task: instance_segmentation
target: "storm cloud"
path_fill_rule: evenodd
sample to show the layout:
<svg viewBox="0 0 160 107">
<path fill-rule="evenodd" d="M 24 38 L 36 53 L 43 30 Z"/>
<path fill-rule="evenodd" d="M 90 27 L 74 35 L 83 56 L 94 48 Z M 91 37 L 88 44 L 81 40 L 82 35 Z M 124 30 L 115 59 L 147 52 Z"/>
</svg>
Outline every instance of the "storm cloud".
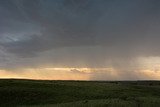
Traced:
<svg viewBox="0 0 160 107">
<path fill-rule="evenodd" d="M 160 57 L 160 35 L 159 37 L 160 31 L 160 1 L 156 0 L 135 0 L 133 1 L 125 0 L 57 0 L 2 0 L 0 2 L 0 65 L 1 69 L 12 69 L 40 67 L 89 67 L 93 68 L 100 67 L 112 67 L 118 70 L 117 72 L 124 72 L 119 74 L 125 76 L 129 75 L 134 77 L 133 78 L 138 76 L 135 70 L 139 69 L 139 64 L 136 58 L 143 57 Z"/>
</svg>

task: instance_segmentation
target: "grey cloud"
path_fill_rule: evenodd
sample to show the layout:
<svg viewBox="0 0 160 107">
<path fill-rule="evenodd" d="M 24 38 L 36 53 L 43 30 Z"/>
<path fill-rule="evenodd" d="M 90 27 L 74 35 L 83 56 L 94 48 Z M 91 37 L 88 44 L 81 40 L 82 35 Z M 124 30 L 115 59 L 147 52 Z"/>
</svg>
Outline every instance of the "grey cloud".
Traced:
<svg viewBox="0 0 160 107">
<path fill-rule="evenodd" d="M 0 38 L 0 42 L 1 50 L 7 54 L 5 62 L 12 66 L 18 67 L 23 67 L 48 65 L 57 66 L 74 66 L 99 67 L 112 66 L 117 69 L 128 74 L 128 72 L 133 72 L 131 75 L 135 75 L 136 76 L 131 68 L 137 68 L 137 63 L 133 59 L 140 56 L 159 56 L 160 52 L 159 42 L 160 38 L 159 34 L 160 22 L 160 10 L 159 6 L 160 2 L 157 0 L 136 0 L 132 1 L 124 0 L 122 1 L 116 0 L 50 0 L 4 0 L 0 2 Z M 4 55 L 0 54 L 0 63 L 4 62 L 1 58 Z M 125 68 L 128 63 L 131 63 L 129 67 Z M 2 64 L 2 66 L 6 68 L 8 67 Z"/>
<path fill-rule="evenodd" d="M 80 70 L 74 69 L 69 70 L 73 73 L 76 73 L 85 74 L 85 72 Z"/>
<path fill-rule="evenodd" d="M 84 46 L 106 46 L 106 47 L 110 46 L 117 47 L 114 49 L 121 49 L 130 51 L 136 49 L 141 48 L 138 50 L 145 49 L 144 51 L 148 51 L 144 47 L 148 47 L 150 51 L 154 51 L 152 47 L 156 46 L 159 39 L 158 32 L 159 34 L 158 26 L 159 28 L 159 16 L 158 12 L 160 11 L 157 5 L 160 2 L 152 1 L 148 0 L 148 1 L 140 1 L 130 2 L 126 1 L 124 2 L 112 1 L 105 2 L 107 1 L 99 1 L 101 2 L 86 0 L 88 1 L 60 1 L 62 2 L 56 1 L 34 1 L 34 2 L 23 0 L 21 2 L 16 0 L 15 2 L 5 4 L 5 9 L 8 5 L 8 7 L 17 8 L 14 10 L 15 14 L 18 10 L 24 17 L 28 16 L 31 22 L 33 21 L 40 25 L 42 29 L 38 30 L 41 30 L 42 36 L 31 36 L 31 39 L 27 40 L 13 42 L 7 43 L 3 46 L 10 52 L 12 52 L 21 56 L 31 56 L 39 52 L 52 49 L 61 47 Z M 54 5 L 49 5 L 50 2 Z M 9 6 L 12 4 L 14 6 Z M 117 6 L 116 8 L 113 6 Z M 151 12 L 154 11 L 154 13 Z M 154 41 L 154 43 L 151 42 Z"/>
</svg>

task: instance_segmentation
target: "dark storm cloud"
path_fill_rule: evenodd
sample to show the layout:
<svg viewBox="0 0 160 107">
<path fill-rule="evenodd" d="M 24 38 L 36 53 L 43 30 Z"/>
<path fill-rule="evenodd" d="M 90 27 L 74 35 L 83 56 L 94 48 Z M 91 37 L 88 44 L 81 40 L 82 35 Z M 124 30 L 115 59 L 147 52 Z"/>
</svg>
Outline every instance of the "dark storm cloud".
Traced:
<svg viewBox="0 0 160 107">
<path fill-rule="evenodd" d="M 25 26 L 32 26 L 32 24 L 36 26 L 40 26 L 39 31 L 40 29 L 41 35 L 34 35 L 30 36 L 30 39 L 24 40 L 7 42 L 2 45 L 9 52 L 14 53 L 21 56 L 31 56 L 42 51 L 63 47 L 82 46 L 98 46 L 96 45 L 105 46 L 114 46 L 123 50 L 130 50 L 140 48 L 139 51 L 142 48 L 146 51 L 145 47 L 149 47 L 148 51 L 156 51 L 152 47 L 159 49 L 157 45 L 159 38 L 159 20 L 160 16 L 159 13 L 160 11 L 159 6 L 160 2 L 155 0 L 151 1 L 152 0 L 128 1 L 124 0 L 122 1 L 112 0 L 114 1 L 107 0 L 109 1 L 103 0 L 98 1 L 84 0 L 81 1 L 77 0 L 62 0 L 58 1 L 46 0 L 47 1 L 41 0 L 30 1 L 26 0 L 14 0 L 16 1 L 9 0 L 1 1 L 1 5 L 2 13 L 6 12 L 5 15 L 1 17 L 1 27 L 3 31 L 10 32 L 13 30 L 13 32 L 29 32 L 25 29 Z M 32 23 L 31 25 L 27 25 L 26 23 Z M 154 43 L 151 42 L 154 41 Z"/>
<path fill-rule="evenodd" d="M 26 0 L 0 0 L 0 34 L 1 38 L 0 43 L 1 47 L 0 49 L 7 53 L 6 58 L 9 59 L 18 65 L 24 65 L 36 63 L 40 65 L 46 63 L 50 63 L 62 65 L 70 65 L 70 66 L 83 63 L 86 63 L 86 66 L 104 66 L 110 64 L 118 68 L 123 68 L 128 62 L 136 57 L 141 56 L 159 56 L 160 52 L 159 42 L 160 38 L 159 33 L 160 35 L 160 1 L 156 0 L 96 0 Z M 16 55 L 20 61 L 18 63 L 16 58 L 10 57 Z M 120 64 L 123 59 L 124 63 Z M 104 64 L 107 60 L 108 64 Z M 28 63 L 26 60 L 28 57 Z M 37 59 L 40 62 L 36 62 Z M 72 61 L 76 63 L 73 64 Z M 25 58 L 25 61 L 22 59 Z"/>
</svg>

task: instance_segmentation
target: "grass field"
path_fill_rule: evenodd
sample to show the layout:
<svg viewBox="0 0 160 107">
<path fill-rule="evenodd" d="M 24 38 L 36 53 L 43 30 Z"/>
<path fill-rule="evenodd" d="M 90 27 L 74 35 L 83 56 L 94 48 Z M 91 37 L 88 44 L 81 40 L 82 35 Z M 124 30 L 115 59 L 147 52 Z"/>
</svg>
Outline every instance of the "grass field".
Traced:
<svg viewBox="0 0 160 107">
<path fill-rule="evenodd" d="M 12 107 L 16 106 L 21 107 L 160 107 L 160 81 L 53 81 L 33 80 L 29 80 L 7 79 L 1 79 L 0 82 L 0 107 Z"/>
</svg>

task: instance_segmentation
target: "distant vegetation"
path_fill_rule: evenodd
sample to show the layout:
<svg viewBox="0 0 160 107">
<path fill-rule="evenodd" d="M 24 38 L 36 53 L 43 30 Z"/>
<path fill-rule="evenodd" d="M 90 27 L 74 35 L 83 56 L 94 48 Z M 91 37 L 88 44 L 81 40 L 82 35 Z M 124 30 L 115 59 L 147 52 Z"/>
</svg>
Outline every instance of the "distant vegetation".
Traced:
<svg viewBox="0 0 160 107">
<path fill-rule="evenodd" d="M 31 80 L 27 80 L 5 79 L 1 79 L 0 82 L 0 107 L 12 107 L 16 106 L 23 107 L 160 107 L 160 81 L 53 81 Z"/>
</svg>

